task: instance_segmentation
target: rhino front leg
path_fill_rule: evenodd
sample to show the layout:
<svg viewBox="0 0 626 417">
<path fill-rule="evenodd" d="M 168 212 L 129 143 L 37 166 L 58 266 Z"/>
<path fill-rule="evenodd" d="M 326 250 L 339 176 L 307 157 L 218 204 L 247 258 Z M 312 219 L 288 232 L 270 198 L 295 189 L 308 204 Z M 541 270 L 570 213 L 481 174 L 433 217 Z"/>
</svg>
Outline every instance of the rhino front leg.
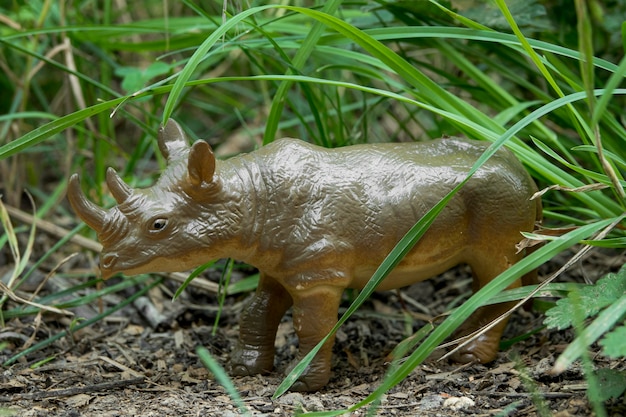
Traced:
<svg viewBox="0 0 626 417">
<path fill-rule="evenodd" d="M 282 285 L 271 277 L 261 272 L 256 293 L 251 302 L 243 311 L 240 321 L 240 333 L 237 345 L 231 354 L 231 374 L 238 376 L 243 376 L 269 372 L 273 369 L 276 332 L 281 319 L 286 311 L 292 304 L 292 298 Z"/>
<path fill-rule="evenodd" d="M 296 364 L 319 343 L 329 332 L 336 323 L 338 318 L 338 309 L 343 291 L 342 287 L 326 286 L 320 286 L 292 294 L 294 302 L 293 315 L 294 327 L 299 339 L 299 349 Z M 334 340 L 333 334 L 313 359 L 298 380 L 292 385 L 291 389 L 297 391 L 315 391 L 324 387 L 330 378 L 332 351 Z"/>
</svg>

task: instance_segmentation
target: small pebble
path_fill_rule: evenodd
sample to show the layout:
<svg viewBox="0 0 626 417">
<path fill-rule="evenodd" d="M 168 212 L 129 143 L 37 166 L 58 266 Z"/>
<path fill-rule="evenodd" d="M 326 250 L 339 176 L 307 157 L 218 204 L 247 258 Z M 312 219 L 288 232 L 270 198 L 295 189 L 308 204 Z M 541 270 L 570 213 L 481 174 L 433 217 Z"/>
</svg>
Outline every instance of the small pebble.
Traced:
<svg viewBox="0 0 626 417">
<path fill-rule="evenodd" d="M 474 406 L 475 402 L 471 399 L 467 397 L 448 397 L 443 403 L 443 407 L 449 408 L 456 411 L 461 410 L 467 409 Z"/>
</svg>

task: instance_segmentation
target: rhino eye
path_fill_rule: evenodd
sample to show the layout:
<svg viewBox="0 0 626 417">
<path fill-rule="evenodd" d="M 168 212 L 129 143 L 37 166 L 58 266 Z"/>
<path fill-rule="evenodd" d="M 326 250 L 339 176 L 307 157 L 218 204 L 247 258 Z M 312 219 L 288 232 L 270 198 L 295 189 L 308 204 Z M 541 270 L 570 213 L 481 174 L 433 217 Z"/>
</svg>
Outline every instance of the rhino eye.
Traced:
<svg viewBox="0 0 626 417">
<path fill-rule="evenodd" d="M 158 218 L 153 220 L 150 226 L 150 231 L 153 232 L 158 232 L 162 230 L 167 226 L 168 220 L 164 218 Z"/>
</svg>

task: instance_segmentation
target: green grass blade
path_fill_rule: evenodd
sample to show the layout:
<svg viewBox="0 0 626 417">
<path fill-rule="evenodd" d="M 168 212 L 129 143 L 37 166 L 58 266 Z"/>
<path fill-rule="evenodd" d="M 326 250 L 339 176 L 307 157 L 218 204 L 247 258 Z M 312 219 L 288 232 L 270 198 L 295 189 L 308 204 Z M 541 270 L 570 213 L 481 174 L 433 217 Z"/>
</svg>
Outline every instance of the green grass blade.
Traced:
<svg viewBox="0 0 626 417">
<path fill-rule="evenodd" d="M 230 397 L 243 415 L 250 415 L 248 410 L 245 404 L 227 373 L 212 356 L 206 348 L 200 346 L 196 348 L 196 353 L 201 360 L 210 372 L 212 372 L 218 382 L 223 386 Z"/>
<path fill-rule="evenodd" d="M 525 52 L 518 37 L 512 34 L 492 31 L 493 30 L 478 30 L 470 28 L 439 26 L 411 26 L 407 27 L 399 27 L 364 29 L 364 33 L 379 41 L 405 41 L 409 39 L 427 38 L 456 39 L 493 43 L 512 47 L 521 52 Z M 524 38 L 533 49 L 577 60 L 582 59 L 580 52 L 563 46 L 544 41 L 528 38 Z M 592 62 L 598 68 L 613 73 L 619 69 L 617 65 L 604 59 L 593 57 Z M 320 40 L 325 44 L 341 45 L 351 41 L 339 35 L 327 35 Z M 539 56 L 542 62 L 547 62 L 543 57 Z"/>
<path fill-rule="evenodd" d="M 55 60 L 31 50 L 23 47 L 17 43 L 8 42 L 6 37 L 4 38 L 0 37 L 0 44 L 16 50 L 25 55 L 33 57 L 63 72 L 74 76 L 90 85 L 102 90 L 115 97 L 119 96 L 119 93 L 112 89 L 110 87 L 91 78 L 79 71 L 75 71 Z"/>
<path fill-rule="evenodd" d="M 183 69 L 178 75 L 169 95 L 163 111 L 162 123 L 165 124 L 172 115 L 184 88 L 187 82 L 191 77 L 200 63 L 205 59 L 208 52 L 220 39 L 225 34 L 243 20 L 254 14 L 275 6 L 269 5 L 252 8 L 240 13 L 228 20 L 207 37 L 207 38 L 195 51 Z"/>
<path fill-rule="evenodd" d="M 18 112 L 2 115 L 0 115 L 0 121 L 20 120 L 29 119 L 51 119 L 53 120 L 59 117 L 50 113 L 35 111 L 26 111 L 24 112 Z"/>
<path fill-rule="evenodd" d="M 292 84 L 289 80 L 285 80 L 280 85 L 272 101 L 272 105 L 267 119 L 265 132 L 263 139 L 263 144 L 268 144 L 274 140 L 281 116 L 288 91 Z M 322 22 L 318 21 L 313 26 L 295 55 L 292 61 L 287 74 L 291 74 L 301 69 L 315 48 L 325 28 Z M 321 13 L 332 15 L 337 9 L 343 0 L 331 0 L 325 2 Z"/>
<path fill-rule="evenodd" d="M 111 108 L 122 102 L 125 98 L 116 99 L 97 104 L 75 112 L 47 123 L 29 132 L 23 136 L 0 147 L 0 160 L 7 158 L 23 151 L 28 148 L 36 145 L 62 131 L 89 117 Z"/>
<path fill-rule="evenodd" d="M 218 308 L 214 322 L 212 331 L 212 335 L 215 335 L 217 332 L 222 310 L 227 296 L 233 269 L 234 263 L 234 258 L 229 258 L 223 268 L 219 283 L 219 290 L 217 295 L 218 299 Z"/>
<path fill-rule="evenodd" d="M 130 297 L 124 300 L 120 303 L 112 307 L 106 311 L 80 323 L 72 328 L 72 331 L 77 331 L 96 323 L 106 317 L 130 304 L 154 287 L 162 283 L 163 279 L 159 278 L 152 283 L 142 288 Z M 11 357 L 3 363 L 3 366 L 8 366 L 12 364 L 20 358 L 38 350 L 51 344 L 55 341 L 70 334 L 68 330 L 64 330 L 50 337 Z"/>
<path fill-rule="evenodd" d="M 524 151 L 512 143 L 511 147 L 516 150 L 525 152 L 517 155 L 526 162 L 541 173 L 541 175 L 551 183 L 566 185 L 573 188 L 583 186 L 582 182 L 571 175 L 544 160 L 539 160 L 539 156 L 534 152 Z M 543 106 L 526 116 L 506 131 L 502 138 L 511 137 L 534 120 L 547 114 L 560 107 L 587 98 L 586 92 L 578 92 L 560 98 Z M 576 193 L 576 197 L 582 201 L 586 207 L 593 207 L 601 217 L 609 217 L 614 216 L 621 211 L 621 206 L 613 200 L 601 194 Z M 613 92 L 615 94 L 626 94 L 626 89 L 618 89 Z M 594 90 L 594 95 L 603 95 L 604 89 Z M 527 155 L 528 159 L 523 155 Z"/>
<path fill-rule="evenodd" d="M 104 282 L 100 279 L 93 279 L 84 283 L 57 292 L 35 300 L 39 304 L 51 306 L 61 310 L 68 309 L 91 303 L 101 297 L 118 292 L 130 287 L 143 284 L 151 278 L 147 275 L 142 275 L 137 277 L 127 278 L 117 284 L 105 287 L 99 290 L 94 291 L 75 299 L 54 304 L 52 302 L 60 298 L 70 297 L 79 291 L 94 287 L 98 283 Z M 41 310 L 36 307 L 19 307 L 3 311 L 5 318 L 13 318 L 31 316 L 38 314 Z"/>
<path fill-rule="evenodd" d="M 190 273 L 190 274 L 185 280 L 179 287 L 176 291 L 171 300 L 174 301 L 178 298 L 191 282 L 191 281 L 198 276 L 208 268 L 215 264 L 215 259 L 198 267 Z"/>
<path fill-rule="evenodd" d="M 416 89 L 415 94 L 436 107 L 462 116 L 475 122 L 480 121 L 483 126 L 487 126 L 497 131 L 503 129 L 498 126 L 488 117 L 470 105 L 444 89 L 388 47 L 361 30 L 335 17 L 323 14 L 318 11 L 288 6 L 287 8 L 312 17 L 326 25 L 357 44 L 373 56 L 381 61 L 394 71 L 407 83 Z"/>
<path fill-rule="evenodd" d="M 600 96 L 594 109 L 591 121 L 592 124 L 597 124 L 602 116 L 604 115 L 608 106 L 610 100 L 613 96 L 613 92 L 623 81 L 626 76 L 626 56 L 621 59 L 620 64 L 613 72 L 605 86 L 606 93 Z"/>
<path fill-rule="evenodd" d="M 541 73 L 546 81 L 550 84 L 554 91 L 561 97 L 565 95 L 558 84 L 555 80 L 550 72 L 546 67 L 543 62 L 521 31 L 511 13 L 504 0 L 495 0 L 497 4 L 511 28 L 530 58 Z"/>
</svg>

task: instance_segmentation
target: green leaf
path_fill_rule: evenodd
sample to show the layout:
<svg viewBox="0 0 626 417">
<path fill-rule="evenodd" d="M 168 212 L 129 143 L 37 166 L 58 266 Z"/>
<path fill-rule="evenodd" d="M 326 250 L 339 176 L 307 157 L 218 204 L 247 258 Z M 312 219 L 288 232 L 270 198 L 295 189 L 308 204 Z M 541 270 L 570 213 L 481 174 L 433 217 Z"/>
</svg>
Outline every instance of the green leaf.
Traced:
<svg viewBox="0 0 626 417">
<path fill-rule="evenodd" d="M 160 61 L 158 61 L 151 64 L 151 65 L 144 69 L 133 67 L 120 67 L 115 70 L 115 74 L 122 77 L 122 88 L 128 93 L 132 93 L 141 90 L 152 78 L 169 73 L 170 65 Z"/>
<path fill-rule="evenodd" d="M 606 334 L 605 336 L 599 343 L 603 348 L 604 354 L 614 359 L 618 358 L 622 358 L 626 357 L 626 325 L 623 325 L 616 328 L 612 331 Z"/>
<path fill-rule="evenodd" d="M 617 399 L 623 394 L 626 389 L 626 372 L 613 369 L 602 368 L 597 371 L 596 375 L 598 386 L 596 390 L 590 390 L 590 396 L 592 393 L 598 397 L 594 399 L 600 402 L 604 402 L 612 398 Z"/>
<path fill-rule="evenodd" d="M 554 328 L 561 330 L 571 327 L 573 322 L 574 306 L 571 300 L 567 298 L 562 299 L 557 301 L 556 306 L 546 312 L 546 318 L 543 323 L 549 328 Z"/>
<path fill-rule="evenodd" d="M 594 285 L 586 287 L 581 291 L 580 298 L 584 305 L 588 306 L 589 315 L 593 315 L 597 314 L 599 310 L 613 303 L 622 295 L 626 293 L 626 269 L 622 269 L 618 274 L 610 273 L 600 280 Z"/>
<path fill-rule="evenodd" d="M 559 357 L 555 363 L 553 370 L 556 374 L 562 372 L 572 363 L 586 353 L 586 349 L 595 342 L 613 327 L 617 322 L 621 322 L 626 314 L 626 294 L 622 293 L 620 297 L 613 303 L 599 314 L 596 319 L 579 332 L 578 336 L 565 350 Z M 579 314 L 576 310 L 573 314 Z"/>
<path fill-rule="evenodd" d="M 535 31 L 552 29 L 545 7 L 536 0 L 509 0 L 507 4 L 518 25 L 518 26 Z M 499 30 L 508 30 L 509 26 L 499 9 L 493 6 L 491 2 L 478 2 L 477 6 L 469 8 L 461 13 L 464 16 L 491 28 Z"/>
<path fill-rule="evenodd" d="M 597 314 L 601 309 L 612 304 L 626 292 L 626 268 L 622 268 L 618 273 L 611 273 L 599 280 L 593 285 L 589 285 L 579 286 L 577 290 L 579 296 L 575 297 L 570 293 L 567 298 L 559 300 L 554 308 L 550 309 L 546 314 L 546 318 L 544 322 L 549 328 L 556 328 L 561 330 L 572 326 L 575 314 L 580 314 L 583 319 Z"/>
</svg>

